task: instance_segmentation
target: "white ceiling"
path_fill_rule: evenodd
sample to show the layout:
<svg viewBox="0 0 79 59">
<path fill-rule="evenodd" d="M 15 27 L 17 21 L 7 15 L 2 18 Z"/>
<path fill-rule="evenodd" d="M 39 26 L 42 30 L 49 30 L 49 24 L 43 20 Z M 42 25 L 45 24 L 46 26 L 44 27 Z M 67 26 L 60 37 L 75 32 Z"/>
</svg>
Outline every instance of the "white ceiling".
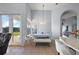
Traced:
<svg viewBox="0 0 79 59">
<path fill-rule="evenodd" d="M 52 10 L 52 9 L 57 7 L 61 5 L 66 5 L 66 2 L 65 4 L 63 3 L 57 3 L 57 6 L 56 3 L 30 3 L 28 4 L 32 11 L 33 10 Z M 44 9 L 43 7 L 44 4 Z"/>
</svg>

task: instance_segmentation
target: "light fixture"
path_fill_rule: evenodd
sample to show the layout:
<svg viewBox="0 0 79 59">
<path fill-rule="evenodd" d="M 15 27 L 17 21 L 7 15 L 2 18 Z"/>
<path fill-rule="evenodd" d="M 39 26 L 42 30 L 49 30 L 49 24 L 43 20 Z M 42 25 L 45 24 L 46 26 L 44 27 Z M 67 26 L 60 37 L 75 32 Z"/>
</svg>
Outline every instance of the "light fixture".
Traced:
<svg viewBox="0 0 79 59">
<path fill-rule="evenodd" d="M 58 5 L 58 3 L 55 4 Z"/>
<path fill-rule="evenodd" d="M 45 22 L 41 21 L 40 22 L 41 25 L 47 24 Z"/>
<path fill-rule="evenodd" d="M 45 13 L 45 5 L 43 3 L 42 8 L 43 8 L 42 11 L 42 17 L 43 17 L 41 21 L 40 22 L 41 25 L 46 24 L 45 20 L 44 16 L 45 17 L 44 13 L 45 15 L 44 11 Z"/>
</svg>

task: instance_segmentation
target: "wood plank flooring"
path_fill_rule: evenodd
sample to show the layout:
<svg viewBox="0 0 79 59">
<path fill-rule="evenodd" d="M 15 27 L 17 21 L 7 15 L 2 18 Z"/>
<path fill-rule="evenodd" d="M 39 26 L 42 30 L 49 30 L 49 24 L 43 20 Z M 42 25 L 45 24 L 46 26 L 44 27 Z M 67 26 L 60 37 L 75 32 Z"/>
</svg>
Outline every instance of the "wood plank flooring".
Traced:
<svg viewBox="0 0 79 59">
<path fill-rule="evenodd" d="M 34 44 L 32 40 L 28 40 L 30 41 L 26 41 L 24 46 L 9 46 L 7 51 L 6 55 L 57 55 L 57 53 L 54 42 L 53 40 L 50 47 L 48 46 L 41 46 L 39 45 L 35 47 L 35 42 Z"/>
</svg>

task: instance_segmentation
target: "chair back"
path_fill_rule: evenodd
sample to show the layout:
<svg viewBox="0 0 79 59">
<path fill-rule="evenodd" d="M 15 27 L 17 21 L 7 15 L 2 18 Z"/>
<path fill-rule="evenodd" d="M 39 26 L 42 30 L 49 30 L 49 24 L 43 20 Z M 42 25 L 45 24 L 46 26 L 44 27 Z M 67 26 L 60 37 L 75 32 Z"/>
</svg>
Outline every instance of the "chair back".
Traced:
<svg viewBox="0 0 79 59">
<path fill-rule="evenodd" d="M 4 43 L 8 45 L 9 42 L 11 38 L 11 33 L 7 33 L 7 35 L 6 33 L 4 39 L 5 39 Z"/>
</svg>

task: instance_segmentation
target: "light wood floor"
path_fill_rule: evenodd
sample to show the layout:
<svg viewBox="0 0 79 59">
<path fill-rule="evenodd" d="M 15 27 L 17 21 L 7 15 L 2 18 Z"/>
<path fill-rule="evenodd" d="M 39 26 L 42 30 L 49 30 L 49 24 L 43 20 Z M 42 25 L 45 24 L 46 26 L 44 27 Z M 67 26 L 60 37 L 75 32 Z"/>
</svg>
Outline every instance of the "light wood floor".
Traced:
<svg viewBox="0 0 79 59">
<path fill-rule="evenodd" d="M 54 41 L 52 41 L 52 43 L 50 47 L 48 46 L 39 46 L 39 45 L 35 47 L 35 42 L 34 44 L 32 40 L 28 40 L 30 41 L 26 41 L 25 46 L 9 46 L 7 51 L 6 55 L 57 55 L 57 50 L 56 52 Z"/>
</svg>

